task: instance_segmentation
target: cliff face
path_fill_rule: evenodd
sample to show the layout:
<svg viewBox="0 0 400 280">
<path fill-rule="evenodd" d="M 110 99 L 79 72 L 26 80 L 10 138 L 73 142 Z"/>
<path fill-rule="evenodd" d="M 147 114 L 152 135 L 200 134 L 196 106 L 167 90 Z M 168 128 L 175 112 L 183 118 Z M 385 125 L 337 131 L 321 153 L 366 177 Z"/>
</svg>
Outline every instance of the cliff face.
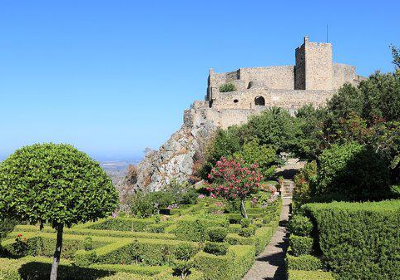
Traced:
<svg viewBox="0 0 400 280">
<path fill-rule="evenodd" d="M 193 168 L 196 161 L 203 156 L 204 149 L 217 128 L 213 121 L 206 118 L 203 109 L 196 109 L 193 105 L 192 108 L 186 111 L 184 115 L 184 123 L 182 127 L 172 135 L 168 141 L 162 145 L 158 151 L 152 151 L 147 153 L 142 161 L 137 165 L 136 176 L 134 179 L 127 177 L 120 181 L 117 185 L 117 189 L 120 190 L 122 196 L 133 193 L 135 189 L 140 189 L 148 191 L 156 191 L 161 189 L 173 179 L 179 182 L 187 181 L 193 173 Z"/>
</svg>

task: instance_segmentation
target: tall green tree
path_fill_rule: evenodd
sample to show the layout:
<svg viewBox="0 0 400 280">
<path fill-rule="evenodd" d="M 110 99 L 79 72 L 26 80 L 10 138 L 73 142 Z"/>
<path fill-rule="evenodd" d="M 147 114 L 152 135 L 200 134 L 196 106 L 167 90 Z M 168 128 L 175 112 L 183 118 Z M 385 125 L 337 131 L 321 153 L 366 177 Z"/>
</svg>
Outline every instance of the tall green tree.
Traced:
<svg viewBox="0 0 400 280">
<path fill-rule="evenodd" d="M 274 175 L 277 166 L 281 166 L 281 159 L 277 156 L 276 151 L 272 146 L 264 145 L 260 145 L 256 139 L 254 139 L 248 142 L 243 145 L 241 150 L 235 153 L 234 154 L 234 158 L 244 160 L 246 163 L 251 164 L 257 163 L 261 171 L 264 178 L 268 178 Z"/>
<path fill-rule="evenodd" d="M 292 146 L 291 150 L 296 156 L 302 160 L 310 161 L 314 160 L 318 160 L 318 157 L 321 153 L 328 145 L 328 139 L 324 137 L 326 133 L 325 121 L 327 117 L 327 112 L 324 108 L 320 109 L 315 108 L 310 104 L 304 106 L 297 111 L 295 121 L 298 123 L 299 131 L 296 135 L 296 142 Z"/>
<path fill-rule="evenodd" d="M 245 141 L 249 141 L 255 139 L 262 145 L 270 145 L 274 147 L 278 154 L 282 152 L 287 152 L 295 142 L 297 133 L 299 133 L 299 127 L 298 127 L 294 117 L 291 116 L 287 110 L 278 107 L 274 107 L 264 111 L 260 114 L 252 117 L 242 128 L 242 134 Z"/>
<path fill-rule="evenodd" d="M 69 144 L 38 144 L 24 147 L 16 151 L 8 158 L 0 163 L 0 213 L 5 216 L 13 217 L 19 220 L 42 225 L 49 222 L 57 232 L 57 238 L 50 280 L 56 280 L 61 255 L 63 230 L 65 226 L 69 227 L 80 222 L 94 221 L 107 216 L 116 209 L 118 202 L 118 195 L 110 179 L 101 168 L 99 164 L 84 153 L 79 151 Z"/>
<path fill-rule="evenodd" d="M 393 45 L 390 46 L 392 53 L 393 61 L 392 61 L 394 65 L 398 68 L 400 68 L 400 48 L 398 48 Z"/>
</svg>

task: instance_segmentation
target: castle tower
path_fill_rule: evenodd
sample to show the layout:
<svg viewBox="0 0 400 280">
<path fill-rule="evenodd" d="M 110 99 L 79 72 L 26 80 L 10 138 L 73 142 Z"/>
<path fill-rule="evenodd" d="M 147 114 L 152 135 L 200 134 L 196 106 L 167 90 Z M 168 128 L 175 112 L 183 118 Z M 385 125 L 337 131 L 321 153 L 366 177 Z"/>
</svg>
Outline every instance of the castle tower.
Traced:
<svg viewBox="0 0 400 280">
<path fill-rule="evenodd" d="M 304 37 L 304 42 L 300 47 L 296 48 L 295 53 L 296 62 L 295 69 L 295 90 L 333 90 L 333 74 L 332 51 L 332 45 L 329 43 L 323 43 L 309 42 L 308 37 Z"/>
</svg>

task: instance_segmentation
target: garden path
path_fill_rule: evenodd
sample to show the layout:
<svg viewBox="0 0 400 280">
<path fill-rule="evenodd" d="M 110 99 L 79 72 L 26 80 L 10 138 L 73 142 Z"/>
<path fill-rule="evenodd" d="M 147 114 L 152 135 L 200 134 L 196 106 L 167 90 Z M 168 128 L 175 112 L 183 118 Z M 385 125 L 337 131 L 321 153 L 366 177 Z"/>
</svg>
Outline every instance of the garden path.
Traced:
<svg viewBox="0 0 400 280">
<path fill-rule="evenodd" d="M 279 226 L 270 243 L 261 254 L 257 256 L 254 264 L 242 280 L 286 280 L 285 263 L 285 256 L 288 246 L 288 235 L 286 227 L 289 217 L 291 198 L 289 197 L 283 197 L 283 208 L 281 214 Z M 285 183 L 293 185 L 293 181 L 285 180 Z"/>
</svg>

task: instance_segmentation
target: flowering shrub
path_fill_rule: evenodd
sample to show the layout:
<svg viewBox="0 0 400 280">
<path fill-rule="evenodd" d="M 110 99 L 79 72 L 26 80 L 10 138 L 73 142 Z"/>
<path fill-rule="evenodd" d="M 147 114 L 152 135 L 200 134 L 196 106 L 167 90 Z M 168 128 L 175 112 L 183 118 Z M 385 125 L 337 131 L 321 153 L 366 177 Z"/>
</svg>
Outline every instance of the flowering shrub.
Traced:
<svg viewBox="0 0 400 280">
<path fill-rule="evenodd" d="M 246 210 L 244 204 L 245 199 L 258 191 L 261 181 L 263 177 L 260 172 L 256 163 L 249 165 L 245 164 L 242 160 L 226 160 L 223 156 L 220 161 L 218 161 L 207 178 L 213 182 L 208 189 L 211 193 L 211 197 L 221 197 L 230 200 L 235 200 L 237 199 L 241 201 L 242 211 L 242 215 L 247 218 Z"/>
<path fill-rule="evenodd" d="M 25 237 L 22 236 L 22 234 L 18 234 L 13 245 L 14 252 L 19 256 L 22 256 L 26 254 L 28 250 L 28 245 Z"/>
</svg>

